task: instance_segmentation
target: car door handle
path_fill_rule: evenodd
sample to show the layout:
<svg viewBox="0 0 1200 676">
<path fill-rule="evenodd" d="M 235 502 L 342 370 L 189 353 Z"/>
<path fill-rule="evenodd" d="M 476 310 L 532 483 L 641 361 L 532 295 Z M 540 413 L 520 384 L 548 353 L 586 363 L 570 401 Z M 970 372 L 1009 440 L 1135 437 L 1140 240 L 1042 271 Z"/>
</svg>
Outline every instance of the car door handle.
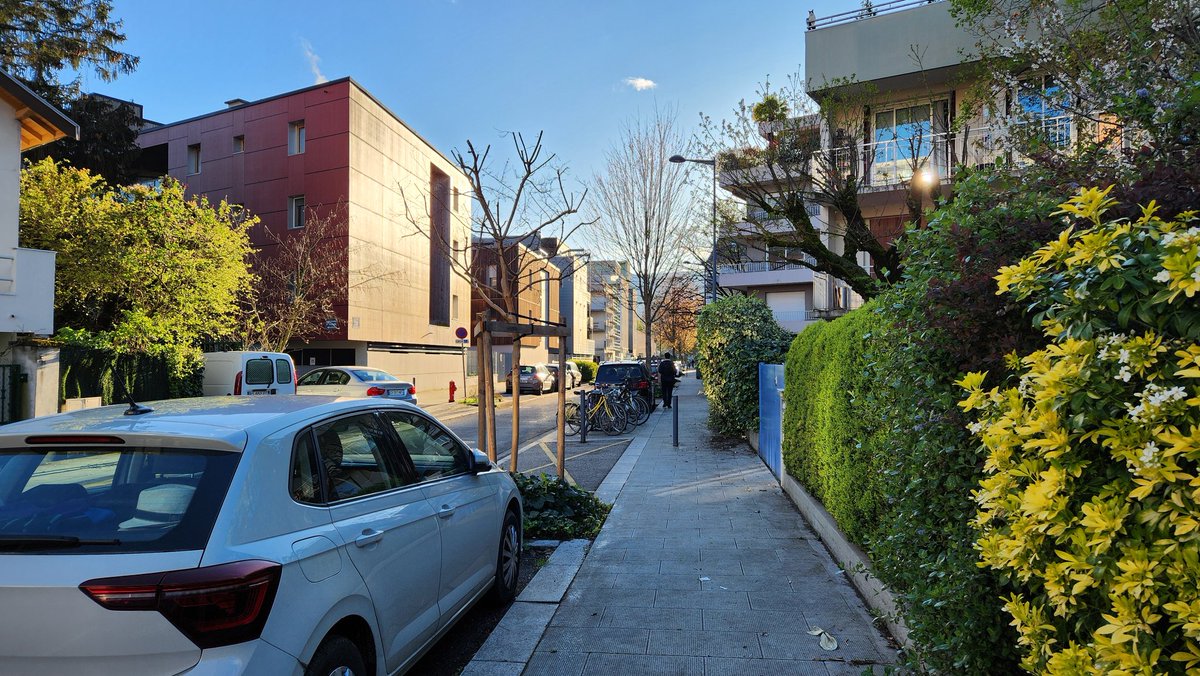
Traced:
<svg viewBox="0 0 1200 676">
<path fill-rule="evenodd" d="M 380 542 L 385 532 L 372 529 L 365 529 L 360 536 L 355 539 L 355 544 L 359 547 L 364 547 Z"/>
<path fill-rule="evenodd" d="M 447 518 L 453 514 L 456 510 L 456 507 L 448 505 L 442 505 L 438 512 L 438 516 L 442 518 Z"/>
</svg>

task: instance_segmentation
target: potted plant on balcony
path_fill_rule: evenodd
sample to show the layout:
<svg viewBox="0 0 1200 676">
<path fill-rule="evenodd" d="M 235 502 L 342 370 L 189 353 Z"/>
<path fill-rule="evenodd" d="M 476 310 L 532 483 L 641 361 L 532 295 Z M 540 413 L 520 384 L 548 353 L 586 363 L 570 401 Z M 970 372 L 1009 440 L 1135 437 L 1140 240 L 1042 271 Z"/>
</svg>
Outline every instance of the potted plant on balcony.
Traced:
<svg viewBox="0 0 1200 676">
<path fill-rule="evenodd" d="M 771 136 L 787 118 L 789 111 L 788 104 L 776 94 L 766 93 L 760 101 L 753 106 L 751 111 L 752 119 L 758 123 L 760 133 L 770 140 Z"/>
</svg>

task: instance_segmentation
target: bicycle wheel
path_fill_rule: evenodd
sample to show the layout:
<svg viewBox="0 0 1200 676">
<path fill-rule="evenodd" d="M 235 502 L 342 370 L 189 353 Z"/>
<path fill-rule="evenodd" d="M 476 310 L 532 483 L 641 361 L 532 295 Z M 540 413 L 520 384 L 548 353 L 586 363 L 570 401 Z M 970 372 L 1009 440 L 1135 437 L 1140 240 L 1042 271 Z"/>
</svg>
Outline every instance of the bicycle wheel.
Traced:
<svg viewBox="0 0 1200 676">
<path fill-rule="evenodd" d="M 576 435 L 580 433 L 581 420 L 578 403 L 569 402 L 565 404 L 565 430 L 568 435 Z"/>
<path fill-rule="evenodd" d="M 639 426 L 645 423 L 649 419 L 651 412 L 650 406 L 644 398 L 639 395 L 633 395 L 631 399 L 631 413 L 630 417 L 635 426 Z"/>
<path fill-rule="evenodd" d="M 611 401 L 600 409 L 605 412 L 606 424 L 603 431 L 609 436 L 613 436 L 621 434 L 627 429 L 629 422 L 629 417 L 623 407 Z"/>
</svg>

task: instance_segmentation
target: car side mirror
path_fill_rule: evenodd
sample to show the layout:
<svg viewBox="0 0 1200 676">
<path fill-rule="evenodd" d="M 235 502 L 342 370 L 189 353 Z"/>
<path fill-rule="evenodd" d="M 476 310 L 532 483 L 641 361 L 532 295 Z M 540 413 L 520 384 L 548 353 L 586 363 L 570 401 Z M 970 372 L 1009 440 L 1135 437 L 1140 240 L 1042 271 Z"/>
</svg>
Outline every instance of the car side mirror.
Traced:
<svg viewBox="0 0 1200 676">
<path fill-rule="evenodd" d="M 471 454 L 472 458 L 471 469 L 471 474 L 477 474 L 492 470 L 494 466 L 487 455 L 478 449 L 472 449 Z"/>
</svg>

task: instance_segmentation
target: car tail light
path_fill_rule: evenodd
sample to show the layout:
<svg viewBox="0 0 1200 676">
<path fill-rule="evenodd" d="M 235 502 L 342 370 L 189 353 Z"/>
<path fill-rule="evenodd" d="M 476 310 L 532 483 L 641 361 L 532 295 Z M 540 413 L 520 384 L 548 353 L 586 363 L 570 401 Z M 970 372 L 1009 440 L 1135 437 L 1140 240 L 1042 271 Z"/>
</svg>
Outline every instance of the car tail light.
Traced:
<svg viewBox="0 0 1200 676">
<path fill-rule="evenodd" d="M 235 377 L 234 388 L 233 395 L 240 395 L 242 388 L 242 379 L 243 375 L 242 371 L 238 371 Z"/>
<path fill-rule="evenodd" d="M 49 444 L 125 444 L 124 439 L 116 436 L 102 435 L 36 435 L 27 437 L 26 436 L 25 443 L 30 445 Z"/>
<path fill-rule="evenodd" d="M 248 560 L 201 568 L 89 580 L 79 586 L 82 591 L 104 608 L 116 611 L 157 611 L 199 647 L 204 649 L 240 643 L 258 638 L 269 615 L 278 586 L 282 565 L 260 560 Z"/>
<path fill-rule="evenodd" d="M 650 382 L 645 380 L 641 380 L 634 383 L 633 388 L 638 390 L 647 389 L 650 387 Z"/>
<path fill-rule="evenodd" d="M 294 368 L 292 369 L 293 381 L 293 385 L 296 386 L 298 385 L 298 374 Z"/>
<path fill-rule="evenodd" d="M 366 396 L 381 396 L 385 394 L 385 389 L 375 386 L 371 386 L 366 392 Z"/>
<path fill-rule="evenodd" d="M 408 389 L 408 394 L 411 395 L 415 395 L 417 391 L 414 384 L 414 386 L 410 386 Z"/>
</svg>

